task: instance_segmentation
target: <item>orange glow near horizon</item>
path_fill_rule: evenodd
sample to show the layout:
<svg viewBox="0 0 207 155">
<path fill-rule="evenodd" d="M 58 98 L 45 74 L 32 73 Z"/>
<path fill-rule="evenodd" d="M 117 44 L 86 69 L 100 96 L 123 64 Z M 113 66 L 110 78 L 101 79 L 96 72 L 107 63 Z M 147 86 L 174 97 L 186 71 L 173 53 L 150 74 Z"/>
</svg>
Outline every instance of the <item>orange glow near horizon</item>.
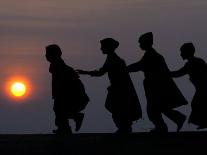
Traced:
<svg viewBox="0 0 207 155">
<path fill-rule="evenodd" d="M 30 95 L 31 87 L 27 79 L 23 77 L 13 77 L 9 79 L 8 80 L 6 84 L 6 88 L 7 96 L 10 96 L 8 97 L 15 99 L 13 100 L 19 99 L 17 100 L 22 99 L 24 99 L 28 97 Z"/>
</svg>

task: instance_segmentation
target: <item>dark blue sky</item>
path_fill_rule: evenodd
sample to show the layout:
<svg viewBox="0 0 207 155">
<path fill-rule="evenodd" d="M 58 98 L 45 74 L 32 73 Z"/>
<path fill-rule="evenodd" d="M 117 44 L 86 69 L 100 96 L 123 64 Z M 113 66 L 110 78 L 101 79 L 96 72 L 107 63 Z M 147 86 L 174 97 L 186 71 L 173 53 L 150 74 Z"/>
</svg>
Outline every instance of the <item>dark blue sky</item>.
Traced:
<svg viewBox="0 0 207 155">
<path fill-rule="evenodd" d="M 100 51 L 100 47 L 99 40 L 108 37 L 112 37 L 120 41 L 120 47 L 116 50 L 120 56 L 125 59 L 127 64 L 137 61 L 142 57 L 143 53 L 139 48 L 137 42 L 139 35 L 149 31 L 153 31 L 155 37 L 154 46 L 166 59 L 167 64 L 171 70 L 179 69 L 184 63 L 179 54 L 179 48 L 185 42 L 192 41 L 195 45 L 197 51 L 196 55 L 201 57 L 207 60 L 206 47 L 207 33 L 207 22 L 206 18 L 207 10 L 207 2 L 203 0 L 109 0 L 99 1 L 101 0 L 78 0 L 74 1 L 62 0 L 38 0 L 34 1 L 22 0 L 1 0 L 0 5 L 0 87 L 0 133 L 50 133 L 54 126 L 54 117 L 52 109 L 51 89 L 50 82 L 51 78 L 48 69 L 49 65 L 44 58 L 46 45 L 53 43 L 59 44 L 63 51 L 63 58 L 68 64 L 77 69 L 95 69 L 101 67 L 104 62 L 105 57 Z M 86 110 L 86 117 L 80 132 L 114 132 L 115 128 L 111 118 L 110 113 L 105 110 L 104 105 L 107 91 L 105 90 L 109 84 L 107 77 L 93 78 L 81 76 L 91 101 Z M 17 76 L 21 76 L 25 78 L 30 82 L 31 88 L 31 93 L 26 99 L 19 101 L 11 99 L 7 94 L 5 88 L 8 80 Z M 145 110 L 146 101 L 142 84 L 143 77 L 143 73 L 135 73 L 131 75 L 143 108 L 144 118 L 133 126 L 135 131 L 146 131 L 153 126 L 148 120 Z M 175 80 L 181 90 L 188 100 L 191 101 L 194 89 L 189 81 L 187 76 Z M 187 114 L 190 112 L 190 105 L 179 109 Z M 194 127 L 186 124 L 183 130 L 194 130 Z M 175 131 L 175 125 L 168 121 L 171 131 Z"/>
</svg>

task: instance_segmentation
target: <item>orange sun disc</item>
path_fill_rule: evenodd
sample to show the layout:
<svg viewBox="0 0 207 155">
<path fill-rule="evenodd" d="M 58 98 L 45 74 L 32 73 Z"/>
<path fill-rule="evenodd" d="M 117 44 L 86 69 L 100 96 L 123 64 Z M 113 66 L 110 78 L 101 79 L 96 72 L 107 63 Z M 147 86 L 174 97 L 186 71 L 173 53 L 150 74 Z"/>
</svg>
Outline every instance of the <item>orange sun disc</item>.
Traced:
<svg viewBox="0 0 207 155">
<path fill-rule="evenodd" d="M 12 94 L 13 95 L 17 97 L 20 97 L 25 95 L 26 91 L 26 85 L 24 83 L 20 82 L 15 82 L 11 85 L 10 90 Z"/>
</svg>

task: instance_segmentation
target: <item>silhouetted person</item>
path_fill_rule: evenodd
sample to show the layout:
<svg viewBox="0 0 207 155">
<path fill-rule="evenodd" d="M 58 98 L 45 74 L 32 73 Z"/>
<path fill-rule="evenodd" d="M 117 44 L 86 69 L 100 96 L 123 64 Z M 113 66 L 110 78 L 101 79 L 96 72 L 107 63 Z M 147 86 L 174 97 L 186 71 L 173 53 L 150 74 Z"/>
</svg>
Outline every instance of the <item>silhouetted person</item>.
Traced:
<svg viewBox="0 0 207 155">
<path fill-rule="evenodd" d="M 177 71 L 172 72 L 172 76 L 175 77 L 179 77 L 188 74 L 190 78 L 190 80 L 194 86 L 196 90 L 195 94 L 191 103 L 192 111 L 189 118 L 189 123 L 194 123 L 192 124 L 198 125 L 198 129 L 200 129 L 207 128 L 207 65 L 204 60 L 201 59 L 194 56 L 195 50 L 195 46 L 191 43 L 186 43 L 180 48 L 182 60 L 187 60 L 187 62 L 182 68 Z"/>
<path fill-rule="evenodd" d="M 105 104 L 106 109 L 110 112 L 112 113 L 112 117 L 114 122 L 118 129 L 116 133 L 128 133 L 132 132 L 132 128 L 131 126 L 133 122 L 141 118 L 142 115 L 141 108 L 136 92 L 130 77 L 126 69 L 126 65 L 124 60 L 119 57 L 115 52 L 115 49 L 119 46 L 119 42 L 111 38 L 107 38 L 100 41 L 101 45 L 101 49 L 103 53 L 107 55 L 106 61 L 105 62 L 103 66 L 99 70 L 91 71 L 85 71 L 79 70 L 77 71 L 81 74 L 87 74 L 93 76 L 101 76 L 107 73 L 111 84 L 108 88 L 108 93 L 107 98 Z"/>
<path fill-rule="evenodd" d="M 69 126 L 68 119 L 72 119 L 75 121 L 76 125 L 76 130 L 77 132 L 80 128 L 84 117 L 84 114 L 79 112 L 84 109 L 87 104 L 89 100 L 88 96 L 86 95 L 84 87 L 79 79 L 79 75 L 74 71 L 74 69 L 65 64 L 61 57 L 62 53 L 61 50 L 58 45 L 53 44 L 46 47 L 46 59 L 50 62 L 50 66 L 49 71 L 52 75 L 52 97 L 54 100 L 54 105 L 53 109 L 55 113 L 55 123 L 57 127 L 57 130 L 53 130 L 54 133 L 59 134 L 68 134 L 72 133 L 71 127 Z"/>
<path fill-rule="evenodd" d="M 139 39 L 140 48 L 145 51 L 144 55 L 141 60 L 136 63 L 132 64 L 128 66 L 128 71 L 131 72 L 143 71 L 145 76 L 144 83 L 144 87 L 147 100 L 147 111 L 150 122 L 151 120 L 156 127 L 150 132 L 167 132 L 168 130 L 167 126 L 164 121 L 162 117 L 162 113 L 164 114 L 173 121 L 177 124 L 177 132 L 181 129 L 186 118 L 184 115 L 177 111 L 172 109 L 186 104 L 188 104 L 184 97 L 181 93 L 172 79 L 170 75 L 170 72 L 162 55 L 159 54 L 153 47 L 153 34 L 150 32 L 141 36 Z"/>
</svg>

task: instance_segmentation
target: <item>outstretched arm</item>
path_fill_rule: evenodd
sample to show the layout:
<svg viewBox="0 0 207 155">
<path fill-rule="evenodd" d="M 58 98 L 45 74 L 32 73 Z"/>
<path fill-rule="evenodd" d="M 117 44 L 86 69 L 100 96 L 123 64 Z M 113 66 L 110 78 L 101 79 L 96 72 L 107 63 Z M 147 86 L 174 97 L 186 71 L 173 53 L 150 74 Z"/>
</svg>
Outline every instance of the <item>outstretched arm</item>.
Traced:
<svg viewBox="0 0 207 155">
<path fill-rule="evenodd" d="M 78 69 L 75 71 L 79 74 L 84 74 L 82 75 L 86 74 L 84 75 L 90 75 L 90 71 L 86 71 Z"/>
<path fill-rule="evenodd" d="M 137 62 L 127 66 L 127 71 L 130 72 L 136 72 L 141 70 L 142 68 L 142 61 L 138 61 L 140 62 Z"/>
<path fill-rule="evenodd" d="M 170 72 L 172 78 L 173 77 L 180 77 L 186 75 L 187 73 L 186 67 L 185 66 L 180 69 L 179 70 Z"/>
<path fill-rule="evenodd" d="M 92 71 L 76 70 L 78 74 L 83 74 L 93 76 L 101 76 L 105 74 L 106 72 L 102 67 L 101 69 Z"/>
</svg>

